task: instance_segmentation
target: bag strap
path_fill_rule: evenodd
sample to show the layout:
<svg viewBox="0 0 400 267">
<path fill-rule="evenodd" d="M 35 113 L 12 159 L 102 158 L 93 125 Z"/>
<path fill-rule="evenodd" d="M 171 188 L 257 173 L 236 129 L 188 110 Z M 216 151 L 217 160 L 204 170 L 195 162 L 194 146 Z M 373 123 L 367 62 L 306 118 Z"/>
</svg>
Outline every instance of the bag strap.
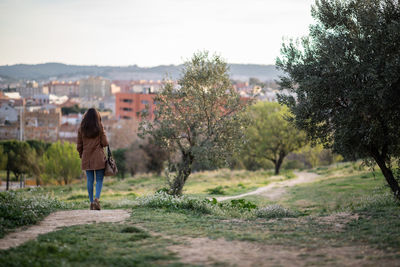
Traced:
<svg viewBox="0 0 400 267">
<path fill-rule="evenodd" d="M 111 158 L 112 156 L 112 155 L 111 151 L 108 144 L 107 146 L 107 150 L 108 158 Z"/>
</svg>

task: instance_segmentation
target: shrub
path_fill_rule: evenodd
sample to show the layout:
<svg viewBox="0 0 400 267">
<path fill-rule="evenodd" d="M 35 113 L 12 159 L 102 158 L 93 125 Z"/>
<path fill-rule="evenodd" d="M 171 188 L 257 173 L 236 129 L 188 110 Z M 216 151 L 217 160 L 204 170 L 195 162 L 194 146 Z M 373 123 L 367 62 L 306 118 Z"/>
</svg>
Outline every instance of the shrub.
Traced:
<svg viewBox="0 0 400 267">
<path fill-rule="evenodd" d="M 164 187 L 159 189 L 155 192 L 158 193 L 169 193 L 169 189 Z"/>
<path fill-rule="evenodd" d="M 224 195 L 225 193 L 225 191 L 224 191 L 222 186 L 216 186 L 218 187 L 208 189 L 206 190 L 209 194 L 216 195 Z"/>
<path fill-rule="evenodd" d="M 373 190 L 373 191 L 370 195 L 351 201 L 351 204 L 347 207 L 352 211 L 357 211 L 355 212 L 366 211 L 378 211 L 383 209 L 386 207 L 399 207 L 400 205 L 400 201 L 395 198 L 390 192 L 383 192 L 378 188 L 377 188 Z"/>
<path fill-rule="evenodd" d="M 291 179 L 296 177 L 296 175 L 292 172 L 294 171 L 288 170 L 290 171 L 287 171 L 284 173 L 284 177 L 287 179 Z"/>
<path fill-rule="evenodd" d="M 203 214 L 207 214 L 226 217 L 234 217 L 247 218 L 254 217 L 254 211 L 257 207 L 255 204 L 249 201 L 245 201 L 244 199 L 232 200 L 229 202 L 218 202 L 214 197 L 213 200 L 193 198 L 185 196 L 176 196 L 170 195 L 164 192 L 159 192 L 152 195 L 136 199 L 135 207 L 164 208 L 164 209 L 180 211 L 191 211 Z"/>
<path fill-rule="evenodd" d="M 159 191 L 153 195 L 142 197 L 137 199 L 135 205 L 136 206 L 155 208 L 163 208 L 175 210 L 189 210 L 201 213 L 208 214 L 212 213 L 213 206 L 210 202 L 206 200 L 202 200 L 185 196 L 174 196 L 167 193 L 163 191 Z"/>
<path fill-rule="evenodd" d="M 35 196 L 26 196 L 20 192 L 9 191 L 0 193 L 0 236 L 4 236 L 7 231 L 14 228 L 25 225 L 34 224 L 55 210 L 67 208 L 63 202 L 58 201 L 57 199 L 51 198 L 47 195 Z"/>
<path fill-rule="evenodd" d="M 260 218 L 278 218 L 291 217 L 295 217 L 295 213 L 279 205 L 275 204 L 274 205 L 270 205 L 262 208 L 259 208 L 256 212 L 256 216 Z"/>
<path fill-rule="evenodd" d="M 237 187 L 239 187 L 243 189 L 247 187 L 242 183 L 238 183 Z"/>
<path fill-rule="evenodd" d="M 247 201 L 243 199 L 234 199 L 233 201 L 232 199 L 230 205 L 234 208 L 242 209 L 243 210 L 247 210 L 249 211 L 257 208 L 257 205 L 249 201 Z"/>
<path fill-rule="evenodd" d="M 284 163 L 282 168 L 286 170 L 301 169 L 303 169 L 305 167 L 304 163 L 300 162 L 302 161 L 296 160 L 286 160 L 288 161 L 284 161 L 286 162 Z"/>
</svg>

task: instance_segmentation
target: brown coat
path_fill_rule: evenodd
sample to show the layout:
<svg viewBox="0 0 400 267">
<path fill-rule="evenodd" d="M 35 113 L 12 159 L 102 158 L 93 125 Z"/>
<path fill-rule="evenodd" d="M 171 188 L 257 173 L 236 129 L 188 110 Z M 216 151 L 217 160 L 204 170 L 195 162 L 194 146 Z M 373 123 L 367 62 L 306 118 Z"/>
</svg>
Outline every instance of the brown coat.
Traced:
<svg viewBox="0 0 400 267">
<path fill-rule="evenodd" d="M 108 144 L 108 142 L 103 126 L 101 126 L 102 129 L 100 135 L 94 138 L 88 138 L 82 135 L 80 127 L 78 131 L 77 148 L 82 162 L 81 166 L 83 170 L 97 170 L 105 168 L 106 156 L 103 147 L 106 147 Z"/>
</svg>

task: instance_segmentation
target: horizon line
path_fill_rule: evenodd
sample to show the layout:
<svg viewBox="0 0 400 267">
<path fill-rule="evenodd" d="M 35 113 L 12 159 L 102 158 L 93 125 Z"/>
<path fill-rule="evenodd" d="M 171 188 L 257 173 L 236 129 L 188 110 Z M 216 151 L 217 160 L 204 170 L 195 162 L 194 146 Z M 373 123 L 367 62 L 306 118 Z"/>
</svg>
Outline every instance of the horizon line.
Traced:
<svg viewBox="0 0 400 267">
<path fill-rule="evenodd" d="M 110 65 L 90 64 L 73 64 L 61 62 L 49 61 L 50 62 L 38 63 L 18 63 L 10 64 L 0 65 L 0 67 L 9 67 L 19 65 L 39 65 L 52 64 L 56 64 L 72 66 L 96 67 L 131 67 L 148 68 L 152 68 L 162 66 L 179 66 L 184 64 L 184 62 L 180 64 L 162 64 L 150 66 L 140 66 L 136 64 L 128 65 Z M 271 66 L 277 66 L 274 64 L 269 64 L 249 63 L 233 63 L 227 62 L 228 65 L 250 65 Z"/>
</svg>

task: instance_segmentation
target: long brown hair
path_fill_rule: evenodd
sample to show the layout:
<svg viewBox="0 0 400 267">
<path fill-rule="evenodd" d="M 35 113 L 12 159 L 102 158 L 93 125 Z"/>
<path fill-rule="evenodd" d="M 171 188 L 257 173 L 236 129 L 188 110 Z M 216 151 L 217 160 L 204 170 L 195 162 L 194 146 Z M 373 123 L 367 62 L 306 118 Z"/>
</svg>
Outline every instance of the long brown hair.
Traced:
<svg viewBox="0 0 400 267">
<path fill-rule="evenodd" d="M 83 118 L 81 124 L 81 131 L 84 136 L 88 138 L 92 138 L 96 137 L 100 135 L 101 127 L 101 117 L 97 110 L 95 108 L 92 108 L 88 109 Z"/>
</svg>

